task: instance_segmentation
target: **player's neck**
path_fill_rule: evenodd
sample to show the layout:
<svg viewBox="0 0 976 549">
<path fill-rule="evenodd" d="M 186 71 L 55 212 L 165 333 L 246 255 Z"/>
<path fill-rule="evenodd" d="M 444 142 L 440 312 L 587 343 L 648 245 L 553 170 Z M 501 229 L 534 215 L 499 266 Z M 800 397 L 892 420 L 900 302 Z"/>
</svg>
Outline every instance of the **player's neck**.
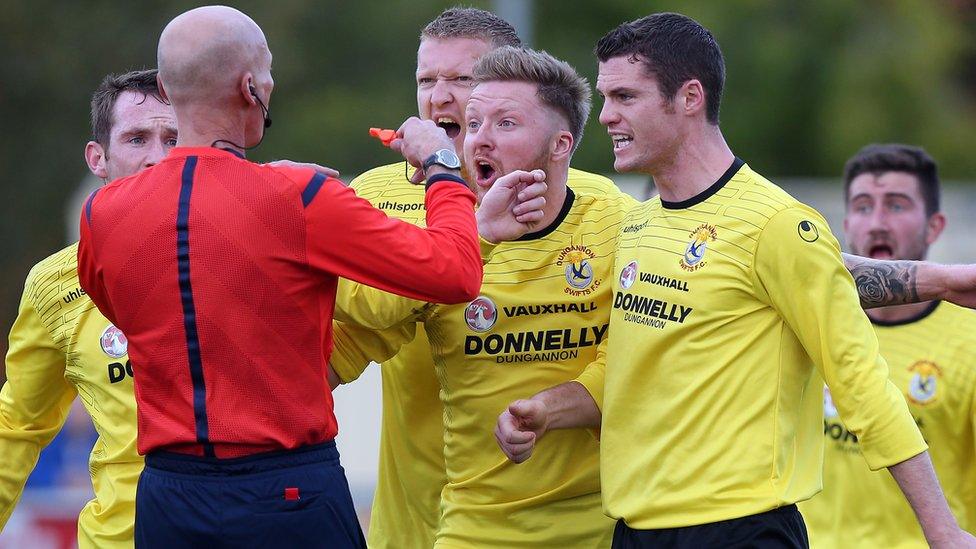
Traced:
<svg viewBox="0 0 976 549">
<path fill-rule="evenodd" d="M 568 166 L 562 166 L 557 168 L 551 167 L 547 172 L 547 178 L 546 182 L 548 187 L 545 195 L 546 203 L 543 209 L 543 217 L 538 226 L 544 229 L 548 227 L 557 220 L 565 202 L 567 193 Z"/>
<path fill-rule="evenodd" d="M 679 147 L 673 157 L 654 168 L 653 178 L 662 200 L 669 202 L 680 202 L 693 198 L 713 185 L 731 166 L 735 157 L 717 127 L 710 126 L 697 135 L 689 136 Z"/>
<path fill-rule="evenodd" d="M 921 316 L 932 306 L 933 301 L 870 309 L 865 312 L 872 321 L 885 324 L 894 323 L 903 323 L 917 318 Z"/>
</svg>

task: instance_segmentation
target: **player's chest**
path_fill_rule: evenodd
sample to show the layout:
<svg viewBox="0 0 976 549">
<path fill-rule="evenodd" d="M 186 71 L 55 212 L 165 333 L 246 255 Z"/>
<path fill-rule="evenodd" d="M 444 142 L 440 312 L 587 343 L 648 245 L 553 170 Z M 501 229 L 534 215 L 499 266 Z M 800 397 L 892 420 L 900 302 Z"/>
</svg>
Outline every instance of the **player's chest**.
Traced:
<svg viewBox="0 0 976 549">
<path fill-rule="evenodd" d="M 593 245 L 581 240 L 553 249 L 538 248 L 534 253 L 522 246 L 517 252 L 493 255 L 488 266 L 480 295 L 469 303 L 440 308 L 434 323 L 434 330 L 452 332 L 453 354 L 468 361 L 486 361 L 495 364 L 569 364 L 578 361 L 590 361 L 607 333 L 611 301 L 612 242 Z"/>
<path fill-rule="evenodd" d="M 94 308 L 90 308 L 79 316 L 75 331 L 70 340 L 67 353 L 66 376 L 77 384 L 87 387 L 92 391 L 132 393 L 133 368 L 128 355 L 128 340 L 124 334 Z"/>
<path fill-rule="evenodd" d="M 622 309 L 673 322 L 680 322 L 694 309 L 717 313 L 735 310 L 740 306 L 744 297 L 751 295 L 753 288 L 751 271 L 756 240 L 748 228 L 730 219 L 704 221 L 651 214 L 629 220 L 623 227 L 615 260 L 613 283 L 615 287 L 615 309 Z"/>
</svg>

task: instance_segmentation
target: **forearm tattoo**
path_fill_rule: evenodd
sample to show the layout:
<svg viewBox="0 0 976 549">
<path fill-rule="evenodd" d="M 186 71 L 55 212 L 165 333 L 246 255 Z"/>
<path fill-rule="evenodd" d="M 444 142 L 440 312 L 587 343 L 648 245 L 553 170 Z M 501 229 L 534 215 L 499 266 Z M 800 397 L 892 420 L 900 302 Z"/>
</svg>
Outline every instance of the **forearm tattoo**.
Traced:
<svg viewBox="0 0 976 549">
<path fill-rule="evenodd" d="M 919 301 L 917 285 L 917 263 L 908 261 L 888 261 L 874 260 L 845 254 L 844 259 L 846 264 L 854 279 L 862 307 L 866 309 L 871 308 L 911 303 L 915 303 Z"/>
</svg>

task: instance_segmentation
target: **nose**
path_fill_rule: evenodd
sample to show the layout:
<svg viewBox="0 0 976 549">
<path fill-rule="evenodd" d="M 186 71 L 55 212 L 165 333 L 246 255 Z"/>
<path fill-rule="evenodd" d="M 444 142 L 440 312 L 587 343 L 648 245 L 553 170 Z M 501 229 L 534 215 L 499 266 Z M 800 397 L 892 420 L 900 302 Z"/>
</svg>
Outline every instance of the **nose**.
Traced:
<svg viewBox="0 0 976 549">
<path fill-rule="evenodd" d="M 451 89 L 451 84 L 445 80 L 438 79 L 434 84 L 431 94 L 431 101 L 433 105 L 440 106 L 448 104 L 452 102 L 454 98 Z"/>
<path fill-rule="evenodd" d="M 472 151 L 485 150 L 489 150 L 493 148 L 488 124 L 483 124 L 472 131 L 468 131 L 465 135 L 465 145 L 467 149 L 469 146 Z"/>
<path fill-rule="evenodd" d="M 886 209 L 882 204 L 877 207 L 873 208 L 870 218 L 870 225 L 872 230 L 887 230 L 887 213 Z"/>
<path fill-rule="evenodd" d="M 147 152 L 144 162 L 144 167 L 147 168 L 153 166 L 162 160 L 166 155 L 166 148 L 164 142 L 161 140 L 152 140 L 151 150 Z"/>
<path fill-rule="evenodd" d="M 618 116 L 610 101 L 604 100 L 599 117 L 599 121 L 602 125 L 607 126 L 618 121 Z"/>
</svg>

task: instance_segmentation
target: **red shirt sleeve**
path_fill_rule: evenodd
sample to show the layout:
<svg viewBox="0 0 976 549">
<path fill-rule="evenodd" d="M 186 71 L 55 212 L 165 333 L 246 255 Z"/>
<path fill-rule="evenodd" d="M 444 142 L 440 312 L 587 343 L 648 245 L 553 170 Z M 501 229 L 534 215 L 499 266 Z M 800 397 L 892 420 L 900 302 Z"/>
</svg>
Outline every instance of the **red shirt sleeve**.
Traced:
<svg viewBox="0 0 976 549">
<path fill-rule="evenodd" d="M 306 215 L 308 260 L 313 267 L 386 291 L 414 299 L 438 303 L 459 303 L 475 299 L 480 291 L 483 269 L 474 209 L 475 196 L 466 186 L 452 182 L 440 182 L 431 186 L 426 195 L 427 221 L 426 229 L 387 216 L 335 179 L 326 179 L 311 198 L 308 186 L 302 197 Z"/>
</svg>

